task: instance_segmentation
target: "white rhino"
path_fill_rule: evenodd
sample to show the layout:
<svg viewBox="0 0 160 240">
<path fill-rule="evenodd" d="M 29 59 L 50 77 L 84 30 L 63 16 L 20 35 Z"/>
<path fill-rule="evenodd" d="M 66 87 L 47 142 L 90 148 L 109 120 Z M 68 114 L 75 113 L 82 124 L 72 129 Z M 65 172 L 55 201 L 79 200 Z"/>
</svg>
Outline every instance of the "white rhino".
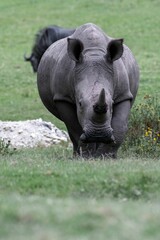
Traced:
<svg viewBox="0 0 160 240">
<path fill-rule="evenodd" d="M 44 54 L 39 65 L 37 79 L 39 93 L 43 103 L 52 114 L 64 122 L 68 130 L 69 135 L 73 144 L 73 152 L 77 155 L 81 154 L 84 157 L 98 157 L 103 156 L 115 158 L 117 155 L 117 151 L 124 139 L 127 129 L 129 113 L 137 93 L 139 81 L 139 69 L 135 59 L 127 46 L 123 44 L 123 39 L 115 39 L 108 36 L 97 26 L 91 23 L 87 23 L 77 28 L 70 37 L 59 40 L 51 45 Z"/>
</svg>

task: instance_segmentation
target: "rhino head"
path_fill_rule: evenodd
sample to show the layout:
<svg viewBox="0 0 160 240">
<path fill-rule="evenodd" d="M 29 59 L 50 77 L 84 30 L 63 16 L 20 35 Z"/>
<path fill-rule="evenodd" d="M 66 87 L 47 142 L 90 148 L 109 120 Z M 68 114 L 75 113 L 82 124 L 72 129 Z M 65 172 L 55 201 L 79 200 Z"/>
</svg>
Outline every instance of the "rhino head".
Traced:
<svg viewBox="0 0 160 240">
<path fill-rule="evenodd" d="M 113 103 L 113 99 L 114 83 L 113 79 L 114 75 L 113 62 L 121 57 L 123 53 L 123 39 L 116 39 L 112 40 L 103 48 L 97 48 L 93 47 L 85 49 L 83 42 L 78 39 L 74 39 L 68 38 L 68 54 L 71 59 L 75 62 L 74 75 L 74 83 L 73 83 L 75 99 L 77 110 L 77 114 L 79 122 L 83 129 L 83 133 L 80 137 L 81 141 L 86 143 L 97 142 L 107 143 L 115 141 L 113 130 L 111 124 L 112 119 Z"/>
</svg>

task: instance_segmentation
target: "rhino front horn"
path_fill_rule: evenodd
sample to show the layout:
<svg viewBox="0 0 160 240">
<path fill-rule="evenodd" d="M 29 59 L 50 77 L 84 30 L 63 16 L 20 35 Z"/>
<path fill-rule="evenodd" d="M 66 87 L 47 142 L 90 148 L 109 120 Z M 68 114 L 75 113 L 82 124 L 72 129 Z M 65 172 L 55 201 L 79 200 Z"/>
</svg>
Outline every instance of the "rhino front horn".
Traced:
<svg viewBox="0 0 160 240">
<path fill-rule="evenodd" d="M 105 92 L 104 88 L 103 88 L 100 93 L 98 100 L 93 106 L 94 112 L 98 114 L 105 114 L 107 111 L 107 107 L 108 109 L 106 102 Z"/>
</svg>

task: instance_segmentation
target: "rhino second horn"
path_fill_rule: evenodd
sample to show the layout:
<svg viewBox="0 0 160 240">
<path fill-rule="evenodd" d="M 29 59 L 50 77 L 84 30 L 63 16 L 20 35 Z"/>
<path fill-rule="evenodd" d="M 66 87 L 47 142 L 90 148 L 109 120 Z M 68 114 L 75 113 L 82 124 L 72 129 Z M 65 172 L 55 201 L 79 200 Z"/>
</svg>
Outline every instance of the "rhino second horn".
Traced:
<svg viewBox="0 0 160 240">
<path fill-rule="evenodd" d="M 99 98 L 96 104 L 93 105 L 94 112 L 100 114 L 105 114 L 107 111 L 108 107 L 106 103 L 105 92 L 104 88 L 103 88 L 100 93 Z"/>
</svg>

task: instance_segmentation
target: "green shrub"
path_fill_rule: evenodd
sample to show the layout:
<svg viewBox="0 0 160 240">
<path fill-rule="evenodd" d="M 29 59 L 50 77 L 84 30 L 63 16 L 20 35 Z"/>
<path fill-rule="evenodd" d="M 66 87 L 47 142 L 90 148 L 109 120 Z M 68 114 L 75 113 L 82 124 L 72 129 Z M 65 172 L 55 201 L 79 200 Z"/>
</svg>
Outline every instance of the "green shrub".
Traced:
<svg viewBox="0 0 160 240">
<path fill-rule="evenodd" d="M 134 106 L 131 113 L 129 123 L 129 128 L 125 142 L 122 148 L 122 150 L 126 151 L 127 150 L 131 151 L 132 150 L 138 155 L 142 156 L 143 157 L 155 157 L 155 158 L 160 156 L 160 102 L 158 102 L 158 96 L 154 97 L 152 96 L 146 95 L 143 99 L 142 103 L 139 104 Z"/>
</svg>

